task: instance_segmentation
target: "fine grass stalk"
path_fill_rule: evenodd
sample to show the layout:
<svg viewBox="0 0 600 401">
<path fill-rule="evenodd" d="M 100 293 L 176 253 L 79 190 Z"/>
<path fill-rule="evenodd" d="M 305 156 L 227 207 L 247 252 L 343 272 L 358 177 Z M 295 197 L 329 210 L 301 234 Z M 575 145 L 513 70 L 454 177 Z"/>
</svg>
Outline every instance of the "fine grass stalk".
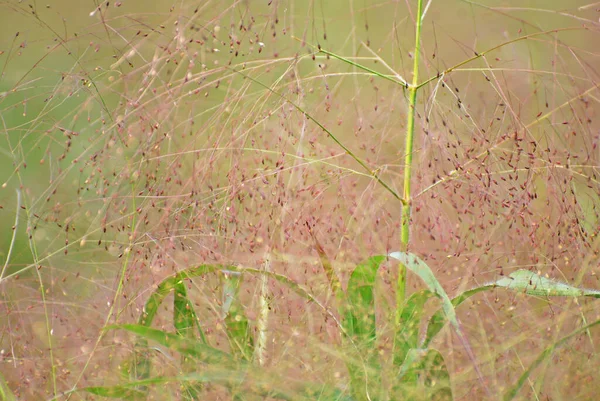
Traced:
<svg viewBox="0 0 600 401">
<path fill-rule="evenodd" d="M 413 151 L 415 124 L 416 103 L 418 87 L 419 71 L 419 63 L 421 48 L 421 32 L 423 12 L 423 4 L 422 0 L 418 0 L 415 25 L 415 50 L 413 56 L 413 75 L 412 84 L 408 86 L 409 96 L 409 105 L 407 117 L 407 122 L 405 142 L 403 184 L 403 197 L 401 217 L 401 251 L 407 251 L 410 237 L 411 192 L 412 153 Z M 406 280 L 406 267 L 400 263 L 398 273 L 398 278 L 396 292 L 396 316 L 395 321 L 396 329 L 400 325 L 403 305 L 404 305 Z"/>
</svg>

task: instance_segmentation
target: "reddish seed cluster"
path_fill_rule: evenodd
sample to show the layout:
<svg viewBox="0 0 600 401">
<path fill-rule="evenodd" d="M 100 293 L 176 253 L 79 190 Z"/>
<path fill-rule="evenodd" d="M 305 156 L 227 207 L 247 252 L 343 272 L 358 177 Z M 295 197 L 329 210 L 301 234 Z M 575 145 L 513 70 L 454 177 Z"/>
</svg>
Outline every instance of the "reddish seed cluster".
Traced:
<svg viewBox="0 0 600 401">
<path fill-rule="evenodd" d="M 8 221 L 17 238 L 2 277 L 0 361 L 14 371 L 6 378 L 21 398 L 34 399 L 101 381 L 130 355 L 132 340 L 121 332 L 99 334 L 106 324 L 137 321 L 149 296 L 163 279 L 186 268 L 202 264 L 235 264 L 278 272 L 303 286 L 326 307 L 335 306 L 318 254 L 327 254 L 344 286 L 354 265 L 367 257 L 400 249 L 400 202 L 339 146 L 332 135 L 396 192 L 402 193 L 407 105 L 406 88 L 319 52 L 322 47 L 390 77 L 410 76 L 412 43 L 401 37 L 413 27 L 388 20 L 391 15 L 409 15 L 402 5 L 391 4 L 333 13 L 326 2 L 285 2 L 274 0 L 267 4 L 207 2 L 195 9 L 174 7 L 147 12 L 127 2 L 103 3 L 90 12 L 90 27 L 82 27 L 68 11 L 14 5 L 13 13 L 36 21 L 45 34 L 23 30 L 0 42 L 0 84 L 10 88 L 1 94 L 7 161 L 0 200 L 0 221 Z M 583 274 L 585 286 L 598 287 L 592 267 L 598 264 L 600 157 L 592 50 L 561 36 L 535 36 L 525 44 L 538 60 L 529 66 L 518 43 L 508 43 L 504 35 L 493 40 L 507 45 L 488 54 L 479 48 L 456 61 L 456 43 L 431 31 L 424 33 L 422 76 L 436 78 L 418 91 L 410 250 L 430 264 L 450 294 L 524 266 L 572 282 Z M 334 318 L 275 280 L 269 280 L 269 363 L 307 381 L 337 383 L 346 376 L 344 363 L 333 350 L 340 342 L 340 331 Z M 523 299 L 496 293 L 478 298 L 479 306 L 458 311 L 477 352 L 484 342 L 502 350 L 513 332 L 551 341 L 585 315 L 596 320 L 588 305 L 559 304 L 525 313 Z M 228 350 L 220 311 L 223 301 L 221 276 L 214 275 L 186 281 L 202 325 L 212 345 Z M 240 298 L 254 330 L 258 312 L 259 277 L 245 276 Z M 378 305 L 394 304 L 395 265 L 383 267 Z M 514 357 L 494 349 L 497 370 L 491 382 L 512 382 Z M 568 354 L 559 354 L 569 362 L 568 386 L 588 380 L 592 370 L 578 370 Z M 179 367 L 170 354 L 158 353 L 159 374 L 179 374 Z M 448 365 L 460 372 L 470 362 L 447 346 Z M 382 324 L 381 352 L 391 349 L 390 325 Z M 542 347 L 536 339 L 515 344 L 519 354 Z M 171 312 L 166 305 L 155 326 L 169 328 Z M 460 49 L 470 48 L 473 35 L 487 37 L 484 31 L 458 40 Z M 474 55 L 470 70 L 447 68 Z M 578 340 L 575 353 L 589 353 L 589 345 Z M 381 323 L 389 311 L 384 307 L 376 312 Z M 390 23 L 384 38 L 378 37 L 385 21 Z M 409 277 L 410 291 L 423 285 Z M 455 387 L 471 389 L 468 378 Z M 591 28 L 579 33 L 596 37 Z M 63 25 L 50 22 L 59 15 Z M 490 337 L 481 339 L 481 327 Z"/>
</svg>

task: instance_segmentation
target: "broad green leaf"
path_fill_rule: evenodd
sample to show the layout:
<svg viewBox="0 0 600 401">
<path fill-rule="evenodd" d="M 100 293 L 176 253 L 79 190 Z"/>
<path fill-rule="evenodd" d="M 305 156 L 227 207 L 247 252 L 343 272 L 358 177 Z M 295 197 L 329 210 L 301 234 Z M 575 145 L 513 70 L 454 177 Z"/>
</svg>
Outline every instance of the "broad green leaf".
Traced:
<svg viewBox="0 0 600 401">
<path fill-rule="evenodd" d="M 450 299 L 441 285 L 427 264 L 419 258 L 416 255 L 404 252 L 394 252 L 389 254 L 389 256 L 401 262 L 408 269 L 419 276 L 427 286 L 429 290 L 442 300 L 442 310 L 444 311 L 446 318 L 455 328 L 460 333 L 460 327 L 457 319 L 455 310 Z"/>
<path fill-rule="evenodd" d="M 422 290 L 412 294 L 406 302 L 401 314 L 401 325 L 397 328 L 397 332 L 395 333 L 393 362 L 394 366 L 400 366 L 405 360 L 409 350 L 418 348 L 418 338 L 421 321 L 423 313 L 423 308 L 425 304 L 430 298 L 436 296 L 430 291 L 426 290 Z"/>
<path fill-rule="evenodd" d="M 424 373 L 423 378 L 423 384 L 426 389 L 427 393 L 431 394 L 429 399 L 442 400 L 453 400 L 450 380 L 450 376 L 442 354 L 435 349 L 429 349 L 425 357 L 422 361 L 420 368 Z"/>
<path fill-rule="evenodd" d="M 400 261 L 407 269 L 418 275 L 435 295 L 441 299 L 442 303 L 442 309 L 446 318 L 454 328 L 456 334 L 473 365 L 479 380 L 489 394 L 489 390 L 486 385 L 474 354 L 459 324 L 453 304 L 445 291 L 427 264 L 415 255 L 404 252 L 392 252 L 389 256 Z"/>
<path fill-rule="evenodd" d="M 199 337 L 206 344 L 206 339 L 199 325 L 199 319 L 198 319 L 192 304 L 187 295 L 187 291 L 185 287 L 185 281 L 182 280 L 175 284 L 174 301 L 174 315 L 173 320 L 176 333 L 183 337 L 194 338 L 194 326 L 196 326 L 198 331 Z"/>
<path fill-rule="evenodd" d="M 341 327 L 341 324 L 336 317 L 311 294 L 299 284 L 283 275 L 257 269 L 240 267 L 229 265 L 200 265 L 188 268 L 163 280 L 147 301 L 139 320 L 139 324 L 148 327 L 152 324 L 154 318 L 158 312 L 159 307 L 167 296 L 174 290 L 178 283 L 185 279 L 189 279 L 202 276 L 206 274 L 215 272 L 229 274 L 233 272 L 261 275 L 266 275 L 275 280 L 283 284 L 302 297 L 317 305 Z M 151 365 L 149 355 L 146 351 L 147 347 L 146 339 L 142 337 L 136 344 L 136 351 L 129 366 L 129 376 L 133 379 L 137 380 L 149 377 Z M 201 332 L 200 328 L 197 329 Z"/>
<path fill-rule="evenodd" d="M 247 317 L 245 316 L 243 308 L 239 300 L 238 293 L 241 280 L 241 273 L 233 272 L 230 274 L 223 275 L 222 282 L 223 299 L 222 302 L 222 311 L 227 329 L 227 334 L 230 344 L 232 354 L 246 361 L 251 361 L 254 349 L 254 342 Z"/>
<path fill-rule="evenodd" d="M 347 365 L 350 375 L 353 394 L 358 400 L 366 400 L 372 398 L 373 393 L 377 393 L 380 384 L 380 375 L 368 375 L 367 372 L 379 372 L 380 368 L 376 345 L 376 327 L 374 289 L 378 268 L 385 259 L 385 256 L 375 256 L 360 264 L 354 269 L 349 280 L 346 295 L 341 306 L 342 314 L 342 325 L 350 341 L 347 345 L 352 358 L 347 361 Z M 362 361 L 359 365 L 356 361 Z"/>
<path fill-rule="evenodd" d="M 357 266 L 352 273 L 348 283 L 346 294 L 346 299 L 347 303 L 343 307 L 345 311 L 343 323 L 348 335 L 365 346 L 372 346 L 376 339 L 375 305 L 374 296 L 374 288 L 378 269 L 381 263 L 385 260 L 385 256 L 377 256 L 369 259 L 364 263 Z"/>
<path fill-rule="evenodd" d="M 130 379 L 140 382 L 150 377 L 151 363 L 148 341 L 151 331 L 142 332 L 141 328 L 151 326 L 152 322 L 165 298 L 184 280 L 202 276 L 211 273 L 230 274 L 234 273 L 243 274 L 265 275 L 277 281 L 293 291 L 299 296 L 320 307 L 326 315 L 330 317 L 338 326 L 343 331 L 342 325 L 338 318 L 301 285 L 283 275 L 257 269 L 227 265 L 200 265 L 188 268 L 163 280 L 149 298 L 140 317 L 136 330 L 140 331 L 140 335 L 136 343 L 135 350 L 129 366 L 123 369 Z M 198 324 L 198 332 L 202 333 L 201 329 Z M 140 392 L 146 389 L 137 388 Z M 169 335 L 169 333 L 159 332 Z M 200 346 L 196 343 L 196 347 Z"/>
<path fill-rule="evenodd" d="M 139 324 L 147 326 L 150 326 L 160 306 L 164 300 L 176 287 L 180 283 L 185 279 L 189 278 L 198 277 L 208 273 L 232 268 L 231 266 L 215 265 L 202 265 L 184 270 L 167 278 L 160 283 L 155 291 L 151 295 L 145 305 L 142 315 L 139 320 Z"/>
</svg>

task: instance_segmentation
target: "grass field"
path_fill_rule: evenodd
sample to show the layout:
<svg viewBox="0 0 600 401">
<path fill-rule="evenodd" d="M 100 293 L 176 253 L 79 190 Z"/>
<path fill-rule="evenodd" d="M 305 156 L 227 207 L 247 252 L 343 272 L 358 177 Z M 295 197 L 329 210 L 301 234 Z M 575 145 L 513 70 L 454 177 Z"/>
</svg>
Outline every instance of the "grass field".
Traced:
<svg viewBox="0 0 600 401">
<path fill-rule="evenodd" d="M 598 274 L 600 242 L 600 149 L 598 52 L 600 3 L 573 1 L 368 0 L 141 2 L 58 1 L 46 4 L 10 0 L 0 2 L 0 394 L 1 400 L 192 399 L 449 400 L 594 400 L 599 362 Z"/>
</svg>

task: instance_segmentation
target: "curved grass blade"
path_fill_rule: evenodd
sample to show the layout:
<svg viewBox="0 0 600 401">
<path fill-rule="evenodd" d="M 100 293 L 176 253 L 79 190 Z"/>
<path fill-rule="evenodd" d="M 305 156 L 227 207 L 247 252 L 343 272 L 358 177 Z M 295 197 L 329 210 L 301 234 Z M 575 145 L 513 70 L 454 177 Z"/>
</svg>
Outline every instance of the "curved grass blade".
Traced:
<svg viewBox="0 0 600 401">
<path fill-rule="evenodd" d="M 207 343 L 206 339 L 200 325 L 192 303 L 188 298 L 184 280 L 181 280 L 175 284 L 174 293 L 174 311 L 173 322 L 177 334 L 183 337 L 190 338 L 194 338 L 194 327 L 197 327 L 199 338 L 205 343 Z"/>
<path fill-rule="evenodd" d="M 417 399 L 438 400 L 452 400 L 452 393 L 450 381 L 450 376 L 443 357 L 440 352 L 435 349 L 410 349 L 407 353 L 406 359 L 400 368 L 397 376 L 398 378 L 393 389 L 393 394 L 396 399 L 413 399 L 411 396 L 407 397 L 407 394 L 413 394 Z"/>
<path fill-rule="evenodd" d="M 493 282 L 466 291 L 450 301 L 454 307 L 458 307 L 463 301 L 480 292 L 497 288 L 502 288 L 523 293 L 534 296 L 544 296 L 548 297 L 553 296 L 578 297 L 584 296 L 600 298 L 600 291 L 593 289 L 584 289 L 575 287 L 568 284 L 544 277 L 524 269 L 515 271 Z M 426 347 L 430 342 L 439 332 L 445 324 L 444 311 L 440 310 L 433 315 L 430 320 L 428 325 L 426 338 L 422 346 Z"/>
<path fill-rule="evenodd" d="M 230 274 L 223 275 L 222 282 L 223 300 L 222 307 L 222 311 L 232 354 L 241 359 L 250 362 L 254 351 L 254 340 L 249 326 L 249 322 L 244 312 L 238 296 L 241 279 L 241 274 L 237 272 L 233 272 Z"/>
<path fill-rule="evenodd" d="M 181 285 L 186 278 L 198 277 L 210 272 L 222 270 L 227 266 L 215 265 L 201 265 L 191 269 L 187 269 L 163 280 L 152 294 L 143 308 L 143 312 L 138 321 L 139 325 L 149 327 L 157 313 L 160 306 L 166 297 L 178 287 L 181 292 Z M 136 343 L 133 356 L 128 368 L 128 372 L 130 379 L 139 380 L 147 379 L 150 375 L 151 364 L 149 354 L 147 351 L 148 345 L 145 338 L 141 336 Z M 202 339 L 206 342 L 201 329 L 198 325 L 198 330 Z M 183 301 L 176 296 L 176 301 Z"/>
<path fill-rule="evenodd" d="M 135 334 L 147 340 L 151 340 L 165 347 L 173 350 L 191 358 L 197 359 L 206 364 L 214 364 L 220 366 L 233 366 L 237 365 L 233 358 L 228 354 L 222 351 L 212 347 L 198 340 L 180 337 L 179 335 L 137 324 L 123 324 L 119 325 L 111 325 L 106 327 L 105 330 L 112 329 L 123 329 Z"/>
<path fill-rule="evenodd" d="M 425 303 L 436 295 L 430 291 L 422 290 L 412 294 L 406 302 L 401 314 L 401 325 L 395 336 L 393 362 L 394 366 L 400 367 L 396 380 L 391 390 L 396 399 L 401 397 L 407 388 L 422 393 L 424 389 L 419 387 L 418 379 L 421 374 L 430 378 L 430 382 L 440 384 L 442 377 L 449 386 L 449 376 L 442 357 L 438 351 L 432 349 L 428 350 L 419 348 L 419 331 Z M 421 386 L 433 387 L 429 384 L 422 383 Z M 438 385 L 435 391 L 441 390 Z M 435 359 L 430 363 L 428 359 Z M 435 362 L 441 358 L 441 362 Z"/>
<path fill-rule="evenodd" d="M 435 296 L 431 291 L 426 290 L 422 290 L 412 294 L 406 302 L 401 314 L 401 325 L 395 333 L 393 363 L 396 367 L 404 363 L 409 350 L 418 348 L 418 336 L 425 303 L 431 298 Z"/>
<path fill-rule="evenodd" d="M 426 337 L 420 347 L 428 347 L 430 343 L 433 339 L 441 330 L 444 326 L 446 322 L 445 315 L 443 310 L 439 310 L 433 314 L 428 323 L 427 328 Z M 490 289 L 492 287 L 486 286 L 482 286 L 467 291 L 459 295 L 451 300 L 453 307 L 456 308 L 466 300 L 472 296 L 480 292 Z"/>
<path fill-rule="evenodd" d="M 596 298 L 600 298 L 600 290 L 578 288 L 565 283 L 544 277 L 528 270 L 522 269 L 514 272 L 508 275 L 486 285 L 493 288 L 500 287 L 516 291 L 524 292 L 529 295 L 542 296 L 555 296 L 576 297 L 587 296 Z"/>
<path fill-rule="evenodd" d="M 372 346 L 376 340 L 376 333 L 375 310 L 374 289 L 377 272 L 381 263 L 387 259 L 383 256 L 375 256 L 360 264 L 354 269 L 349 280 L 346 295 L 346 304 L 341 306 L 345 309 L 343 324 L 347 331 L 348 335 L 356 339 L 358 343 L 368 346 Z"/>
<path fill-rule="evenodd" d="M 440 401 L 444 400 L 451 401 L 453 398 L 450 380 L 450 375 L 442 355 L 437 349 L 429 349 L 420 366 L 420 370 L 424 372 L 423 385 L 425 386 L 426 392 L 431 395 L 428 399 Z"/>
<path fill-rule="evenodd" d="M 206 340 L 200 326 L 192 303 L 187 296 L 187 292 L 184 279 L 175 284 L 174 293 L 173 323 L 178 336 L 192 340 L 195 339 L 194 326 L 197 325 L 200 338 L 202 342 L 206 344 Z M 183 399 L 191 401 L 198 398 L 201 390 L 195 383 L 184 383 L 182 394 Z M 183 374 L 193 372 L 195 368 L 194 364 L 194 360 L 187 355 L 181 355 L 181 366 Z"/>
<path fill-rule="evenodd" d="M 188 268 L 165 279 L 159 284 L 157 288 L 151 295 L 146 303 L 138 323 L 140 326 L 149 327 L 152 323 L 154 318 L 158 312 L 158 309 L 166 297 L 175 289 L 178 284 L 184 280 L 202 276 L 206 274 L 217 272 L 226 274 L 237 273 L 245 273 L 261 275 L 265 275 L 285 285 L 290 289 L 303 298 L 317 305 L 343 329 L 341 324 L 335 315 L 332 313 L 304 288 L 299 284 L 283 275 L 258 269 L 239 267 L 231 265 L 200 265 Z M 147 351 L 148 345 L 145 337 L 141 337 L 136 344 L 136 351 L 128 368 L 128 372 L 129 377 L 135 380 L 141 380 L 149 377 L 151 364 L 149 354 Z M 199 326 L 198 330 L 201 331 Z"/>
<path fill-rule="evenodd" d="M 16 401 L 16 398 L 14 394 L 6 382 L 2 374 L 0 372 L 0 400 L 5 401 Z"/>
<path fill-rule="evenodd" d="M 513 400 L 531 374 L 533 370 L 539 366 L 542 362 L 552 354 L 554 350 L 564 344 L 573 337 L 584 333 L 591 328 L 600 324 L 600 319 L 594 322 L 577 329 L 548 347 L 535 359 L 529 367 L 519 378 L 516 384 L 505 393 L 503 397 L 503 401 L 509 401 Z"/>
<path fill-rule="evenodd" d="M 477 374 L 479 381 L 489 395 L 491 395 L 491 393 L 486 385 L 473 352 L 459 324 L 453 304 L 445 291 L 427 264 L 415 255 L 407 252 L 393 252 L 388 255 L 399 261 L 408 269 L 419 276 L 429 288 L 442 302 L 442 309 L 446 318 L 453 327 L 456 333 L 471 361 Z"/>
<path fill-rule="evenodd" d="M 349 280 L 345 298 L 341 306 L 342 318 L 342 325 L 354 347 L 347 347 L 353 352 L 357 352 L 356 361 L 364 361 L 368 368 L 357 365 L 353 361 L 347 362 L 353 394 L 357 400 L 370 400 L 380 387 L 380 376 L 375 374 L 368 375 L 367 372 L 380 372 L 381 370 L 378 358 L 376 343 L 377 338 L 375 309 L 374 288 L 379 267 L 386 258 L 385 256 L 374 256 L 354 269 Z"/>
<path fill-rule="evenodd" d="M 301 401 L 311 401 L 315 400 L 328 401 L 356 401 L 342 391 L 336 388 L 330 388 L 321 384 L 303 382 L 299 382 L 293 379 L 281 377 L 272 372 L 266 373 L 249 366 L 247 369 L 232 369 L 210 368 L 202 371 L 174 377 L 161 376 L 137 381 L 133 381 L 114 386 L 93 386 L 72 390 L 63 394 L 63 396 L 75 392 L 82 391 L 101 396 L 115 398 L 120 398 L 138 394 L 135 389 L 155 385 L 165 385 L 173 383 L 209 383 L 223 386 L 229 389 L 238 387 L 242 384 L 246 394 L 250 393 L 262 399 L 275 399 Z M 58 401 L 56 397 L 48 401 Z"/>
<path fill-rule="evenodd" d="M 454 307 L 450 299 L 445 291 L 427 264 L 415 255 L 410 253 L 402 252 L 393 252 L 389 254 L 389 256 L 399 261 L 414 273 L 418 275 L 428 287 L 430 291 L 442 300 L 442 310 L 444 311 L 446 318 L 455 328 L 459 332 L 461 332 Z"/>
</svg>

